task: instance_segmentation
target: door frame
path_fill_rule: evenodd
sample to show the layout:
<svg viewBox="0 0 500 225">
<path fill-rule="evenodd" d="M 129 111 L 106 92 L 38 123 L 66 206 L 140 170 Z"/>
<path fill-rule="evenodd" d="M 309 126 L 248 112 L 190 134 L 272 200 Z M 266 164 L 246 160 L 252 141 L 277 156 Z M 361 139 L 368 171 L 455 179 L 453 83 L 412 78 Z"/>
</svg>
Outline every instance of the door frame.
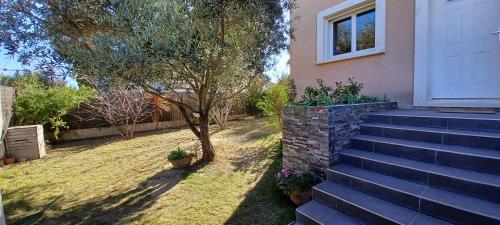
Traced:
<svg viewBox="0 0 500 225">
<path fill-rule="evenodd" d="M 432 22 L 430 18 L 431 8 L 431 0 L 415 0 L 415 31 L 414 62 L 414 97 L 413 102 L 414 106 L 435 107 L 475 107 L 496 108 L 500 108 L 500 99 L 460 99 L 432 99 L 431 86 L 431 75 L 428 63 L 431 48 L 429 36 L 431 27 L 430 26 Z"/>
</svg>

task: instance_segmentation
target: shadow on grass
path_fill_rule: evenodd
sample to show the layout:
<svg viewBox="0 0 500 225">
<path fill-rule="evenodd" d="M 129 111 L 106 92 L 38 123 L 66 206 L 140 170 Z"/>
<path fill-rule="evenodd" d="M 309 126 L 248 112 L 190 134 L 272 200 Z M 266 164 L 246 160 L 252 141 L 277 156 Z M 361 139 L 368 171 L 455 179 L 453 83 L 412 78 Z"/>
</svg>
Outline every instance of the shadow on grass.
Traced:
<svg viewBox="0 0 500 225">
<path fill-rule="evenodd" d="M 206 165 L 199 163 L 186 170 L 176 170 L 172 169 L 160 171 L 160 172 L 140 183 L 137 187 L 126 192 L 108 196 L 104 198 L 91 200 L 87 201 L 64 210 L 63 213 L 57 216 L 44 218 L 39 224 L 77 224 L 81 225 L 86 224 L 106 224 L 127 223 L 138 220 L 143 216 L 147 209 L 154 205 L 159 198 L 181 181 L 189 174 L 197 171 Z M 49 210 L 57 210 L 61 207 L 56 204 Z"/>
<path fill-rule="evenodd" d="M 227 225 L 254 224 L 262 224 L 283 225 L 294 221 L 295 215 L 295 207 L 288 197 L 284 195 L 277 187 L 275 181 L 275 174 L 278 173 L 281 168 L 281 156 L 277 153 L 273 153 L 272 162 L 254 188 L 246 194 L 244 201 L 242 202 L 231 216 L 225 223 Z M 247 163 L 236 162 L 238 163 L 232 165 L 241 166 L 240 170 L 246 170 L 249 168 Z M 265 157 L 259 154 L 256 158 Z"/>
</svg>

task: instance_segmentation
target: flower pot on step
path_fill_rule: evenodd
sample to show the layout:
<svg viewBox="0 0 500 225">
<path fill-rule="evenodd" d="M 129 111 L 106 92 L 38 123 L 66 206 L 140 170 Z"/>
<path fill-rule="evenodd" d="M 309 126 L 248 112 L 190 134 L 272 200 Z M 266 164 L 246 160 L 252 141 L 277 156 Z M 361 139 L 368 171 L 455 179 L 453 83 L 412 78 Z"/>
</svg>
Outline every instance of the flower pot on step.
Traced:
<svg viewBox="0 0 500 225">
<path fill-rule="evenodd" d="M 307 189 L 309 190 L 295 190 L 291 192 L 289 196 L 293 203 L 299 206 L 304 204 L 312 199 L 312 193 L 311 195 L 312 189 Z"/>
<path fill-rule="evenodd" d="M 189 157 L 177 160 L 172 160 L 170 161 L 175 169 L 181 169 L 185 168 L 191 164 L 193 158 L 192 154 L 191 156 L 189 156 Z"/>
</svg>

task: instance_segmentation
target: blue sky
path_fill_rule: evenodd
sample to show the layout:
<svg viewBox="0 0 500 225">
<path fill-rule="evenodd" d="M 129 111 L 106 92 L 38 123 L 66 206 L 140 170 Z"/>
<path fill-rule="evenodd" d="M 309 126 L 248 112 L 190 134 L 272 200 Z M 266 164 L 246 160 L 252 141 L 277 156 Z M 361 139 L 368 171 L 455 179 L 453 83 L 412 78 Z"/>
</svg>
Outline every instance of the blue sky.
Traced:
<svg viewBox="0 0 500 225">
<path fill-rule="evenodd" d="M 9 56 L 5 55 L 6 53 L 7 52 L 3 49 L 0 49 L 0 73 L 10 75 L 14 74 L 15 71 L 13 70 L 21 70 L 26 68 L 28 67 L 23 67 L 21 63 L 17 62 L 17 60 L 12 58 Z"/>
<path fill-rule="evenodd" d="M 20 63 L 16 59 L 6 55 L 6 51 L 4 49 L 0 49 L 0 74 L 13 75 L 16 70 L 30 69 L 30 66 L 24 66 Z M 266 70 L 266 74 L 270 77 L 273 82 L 277 81 L 283 74 L 289 74 L 290 69 L 288 65 L 288 61 L 290 57 L 287 51 L 282 51 L 281 55 L 276 56 L 277 63 L 274 67 L 267 71 Z M 69 79 L 68 81 L 70 85 L 76 85 L 75 81 Z"/>
</svg>

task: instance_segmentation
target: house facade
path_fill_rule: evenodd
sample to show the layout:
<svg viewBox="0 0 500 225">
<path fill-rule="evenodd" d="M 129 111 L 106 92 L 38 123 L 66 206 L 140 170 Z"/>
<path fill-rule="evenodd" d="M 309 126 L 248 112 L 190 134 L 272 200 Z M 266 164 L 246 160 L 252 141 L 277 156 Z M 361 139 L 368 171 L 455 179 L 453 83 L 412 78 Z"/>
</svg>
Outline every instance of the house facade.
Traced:
<svg viewBox="0 0 500 225">
<path fill-rule="evenodd" d="M 316 85 L 316 79 L 322 79 L 332 86 L 338 81 L 345 81 L 350 77 L 364 84 L 363 94 L 372 95 L 398 102 L 399 108 L 428 107 L 467 107 L 500 108 L 500 1 L 496 0 L 313 0 L 297 0 L 297 8 L 292 10 L 292 23 L 295 30 L 295 37 L 291 45 L 291 76 L 295 81 L 300 94 L 306 86 Z"/>
</svg>

